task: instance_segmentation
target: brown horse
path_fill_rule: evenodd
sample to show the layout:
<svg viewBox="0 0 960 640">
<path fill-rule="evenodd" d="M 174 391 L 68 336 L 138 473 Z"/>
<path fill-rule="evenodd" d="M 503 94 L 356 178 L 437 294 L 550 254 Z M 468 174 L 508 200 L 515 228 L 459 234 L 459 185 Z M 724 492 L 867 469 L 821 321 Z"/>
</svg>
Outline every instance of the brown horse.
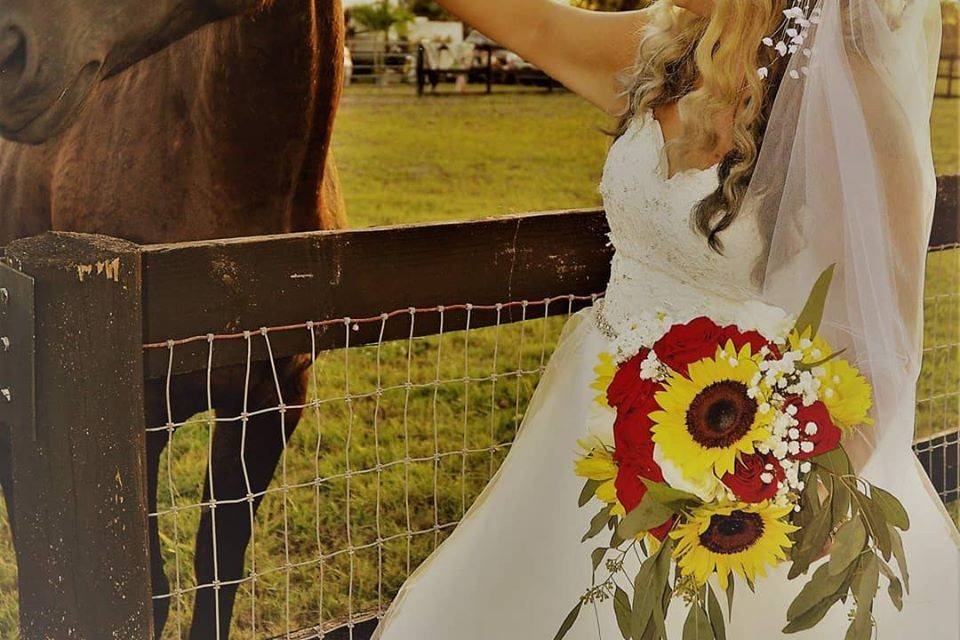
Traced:
<svg viewBox="0 0 960 640">
<path fill-rule="evenodd" d="M 343 227 L 345 218 L 328 146 L 342 79 L 343 24 L 340 0 L 44 0 L 3 0 L 0 4 L 0 133 L 8 140 L 0 142 L 0 243 L 52 229 L 104 234 L 150 243 Z M 197 584 L 211 586 L 197 590 L 191 639 L 226 638 L 245 551 L 250 536 L 248 504 L 218 506 L 214 528 L 210 510 L 202 515 L 196 553 Z M 260 413 L 249 420 L 244 462 L 236 427 L 218 428 L 214 437 L 212 490 L 219 501 L 261 493 L 269 484 L 283 446 L 300 416 L 298 411 Z M 293 358 L 278 362 L 279 386 L 268 367 L 251 371 L 247 411 L 303 403 L 307 359 Z M 182 421 L 207 407 L 204 375 L 175 378 L 169 417 L 161 385 L 147 385 L 146 422 L 152 427 Z M 213 403 L 218 415 L 239 415 L 243 409 L 244 371 L 220 370 L 213 378 Z M 154 593 L 169 593 L 156 526 L 151 521 Z M 151 512 L 155 510 L 157 465 L 167 437 L 160 433 L 148 440 Z M 157 599 L 155 609 L 157 635 L 164 629 L 169 599 Z M 4 486 L 9 487 L 9 463 L 0 460 Z M 250 487 L 241 472 L 246 463 Z"/>
</svg>

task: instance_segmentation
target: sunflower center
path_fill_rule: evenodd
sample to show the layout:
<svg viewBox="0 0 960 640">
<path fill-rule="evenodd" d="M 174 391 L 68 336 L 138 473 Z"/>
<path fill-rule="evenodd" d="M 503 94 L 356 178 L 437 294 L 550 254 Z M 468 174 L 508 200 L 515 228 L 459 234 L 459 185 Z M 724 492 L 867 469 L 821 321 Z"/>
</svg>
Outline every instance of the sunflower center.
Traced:
<svg viewBox="0 0 960 640">
<path fill-rule="evenodd" d="M 701 544 L 712 552 L 722 554 L 736 554 L 749 548 L 762 537 L 764 530 L 763 518 L 758 514 L 736 510 L 727 515 L 713 515 L 706 531 L 700 535 Z"/>
<path fill-rule="evenodd" d="M 729 446 L 748 433 L 753 424 L 757 409 L 757 403 L 748 397 L 746 384 L 731 380 L 723 380 L 712 384 L 703 389 L 690 404 L 686 418 L 687 429 L 695 441 L 701 445 L 708 448 Z"/>
</svg>

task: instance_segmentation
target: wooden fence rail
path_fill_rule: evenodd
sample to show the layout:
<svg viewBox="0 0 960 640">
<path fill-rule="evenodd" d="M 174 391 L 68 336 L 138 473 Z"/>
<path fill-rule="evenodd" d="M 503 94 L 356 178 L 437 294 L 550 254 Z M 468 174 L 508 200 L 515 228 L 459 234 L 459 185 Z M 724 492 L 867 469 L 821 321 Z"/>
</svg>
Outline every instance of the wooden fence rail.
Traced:
<svg viewBox="0 0 960 640">
<path fill-rule="evenodd" d="M 168 350 L 142 347 L 178 341 L 172 373 L 196 371 L 207 367 L 206 334 L 243 336 L 243 331 L 348 317 L 374 317 L 391 310 L 468 302 L 479 305 L 573 294 L 589 296 L 606 287 L 610 254 L 602 211 L 584 210 L 516 216 L 471 222 L 144 246 L 96 236 L 54 233 L 11 243 L 0 271 L 0 335 L 10 339 L 0 361 L 0 420 L 11 433 L 11 463 L 4 470 L 18 549 L 22 638 L 152 639 L 143 405 L 144 381 L 168 374 Z M 941 178 L 931 250 L 960 243 L 958 176 Z M 274 358 L 310 351 L 306 332 L 279 331 L 272 340 Z M 242 362 L 247 358 L 245 340 L 225 341 L 218 347 L 217 366 Z M 374 322 L 361 328 L 350 344 L 376 341 L 379 337 Z M 341 332 L 319 336 L 318 349 L 340 346 Z M 465 318 L 453 311 L 444 318 L 446 332 L 461 327 Z M 473 314 L 471 327 L 494 323 L 494 315 Z M 427 320 L 416 327 L 421 336 L 437 331 Z M 521 319 L 508 309 L 501 322 Z"/>
</svg>

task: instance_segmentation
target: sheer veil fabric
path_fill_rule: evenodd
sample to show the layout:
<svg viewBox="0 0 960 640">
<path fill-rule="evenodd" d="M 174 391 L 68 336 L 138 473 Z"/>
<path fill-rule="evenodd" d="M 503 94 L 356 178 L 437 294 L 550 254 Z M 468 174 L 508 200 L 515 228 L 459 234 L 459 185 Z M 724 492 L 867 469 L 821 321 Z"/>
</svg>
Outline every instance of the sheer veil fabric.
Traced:
<svg viewBox="0 0 960 640">
<path fill-rule="evenodd" d="M 836 264 L 836 275 L 824 316 L 825 334 L 863 370 L 875 386 L 876 407 L 874 441 L 861 448 L 862 463 L 874 448 L 903 453 L 909 451 L 913 430 L 913 397 L 903 392 L 919 376 L 922 341 L 922 302 L 925 260 L 937 187 L 930 145 L 930 115 L 940 47 L 941 28 L 939 3 L 935 0 L 821 0 L 822 17 L 792 61 L 777 96 L 744 207 L 756 209 L 771 242 L 763 282 L 763 299 L 784 309 L 800 309 L 809 284 L 829 265 Z"/>
<path fill-rule="evenodd" d="M 875 612 L 880 638 L 960 638 L 960 538 L 912 451 L 916 385 L 921 359 L 923 274 L 936 188 L 931 156 L 929 121 L 939 48 L 939 0 L 820 0 L 821 20 L 793 57 L 777 97 L 741 216 L 724 234 L 725 256 L 717 256 L 688 226 L 691 206 L 717 186 L 715 171 L 665 179 L 656 172 L 663 146 L 654 129 L 639 119 L 611 148 L 601 187 L 616 253 L 604 306 L 585 310 L 572 317 L 527 410 L 519 435 L 499 471 L 453 533 L 406 582 L 373 637 L 384 640 L 549 640 L 591 581 L 590 553 L 597 544 L 580 541 L 593 512 L 576 507 L 582 482 L 572 471 L 577 439 L 593 433 L 593 370 L 601 353 L 615 351 L 617 342 L 644 343 L 644 315 L 667 303 L 678 323 L 707 312 L 721 324 L 736 323 L 739 315 L 769 305 L 798 312 L 818 275 L 832 264 L 836 273 L 825 311 L 823 334 L 874 383 L 874 426 L 852 452 L 863 477 L 899 496 L 911 516 L 911 528 L 903 537 L 910 565 L 911 591 L 900 613 L 880 594 Z M 834 607 L 814 630 L 782 636 L 786 610 L 805 580 L 787 580 L 787 565 L 779 565 L 757 584 L 756 594 L 739 586 L 726 636 L 734 640 L 761 638 L 840 639 L 849 625 L 845 607 Z M 620 639 L 612 604 L 605 600 L 577 620 L 566 640 Z M 681 638 L 685 606 L 675 606 L 667 622 L 669 638 Z M 742 283 L 746 298 L 729 294 Z"/>
</svg>

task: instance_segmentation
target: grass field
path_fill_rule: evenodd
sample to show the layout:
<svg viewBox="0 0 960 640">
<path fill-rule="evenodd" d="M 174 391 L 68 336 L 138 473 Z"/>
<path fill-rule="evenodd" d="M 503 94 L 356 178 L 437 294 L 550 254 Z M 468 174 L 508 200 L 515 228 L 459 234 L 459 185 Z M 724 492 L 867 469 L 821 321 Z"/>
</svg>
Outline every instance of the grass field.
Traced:
<svg viewBox="0 0 960 640">
<path fill-rule="evenodd" d="M 309 625 L 346 613 L 351 583 L 354 612 L 385 604 L 406 575 L 442 539 L 483 486 L 507 450 L 499 445 L 508 442 L 562 326 L 561 318 L 457 334 L 324 354 L 314 368 L 316 379 L 310 396 L 320 402 L 304 416 L 276 480 L 258 515 L 256 539 L 247 559 L 260 578 L 243 586 L 236 610 L 234 638 L 266 637 Z M 416 99 L 408 88 L 350 88 L 346 94 L 333 141 L 353 226 L 471 218 L 515 212 L 599 205 L 596 188 L 608 139 L 603 132 L 611 123 L 569 93 L 516 94 Z M 928 268 L 927 359 L 920 395 L 936 397 L 918 410 L 918 431 L 924 435 L 960 423 L 956 390 L 960 383 L 960 311 L 955 295 L 960 286 L 960 251 L 932 255 Z M 170 475 L 161 472 L 161 512 L 175 504 L 182 510 L 163 515 L 160 522 L 169 574 L 187 591 L 192 587 L 192 534 L 199 516 L 200 493 L 207 450 L 209 416 L 199 416 L 174 436 Z M 939 173 L 957 173 L 960 100 L 938 102 L 934 115 L 936 161 Z M 15 567 L 8 536 L 0 532 L 0 638 L 16 638 Z M 181 615 L 174 614 L 165 637 L 176 638 L 190 600 L 183 596 Z M 334 555 L 349 544 L 358 551 Z M 316 478 L 330 478 L 318 488 L 311 483 Z M 385 539 L 381 556 L 374 542 Z M 347 388 L 354 400 L 344 403 Z"/>
</svg>

